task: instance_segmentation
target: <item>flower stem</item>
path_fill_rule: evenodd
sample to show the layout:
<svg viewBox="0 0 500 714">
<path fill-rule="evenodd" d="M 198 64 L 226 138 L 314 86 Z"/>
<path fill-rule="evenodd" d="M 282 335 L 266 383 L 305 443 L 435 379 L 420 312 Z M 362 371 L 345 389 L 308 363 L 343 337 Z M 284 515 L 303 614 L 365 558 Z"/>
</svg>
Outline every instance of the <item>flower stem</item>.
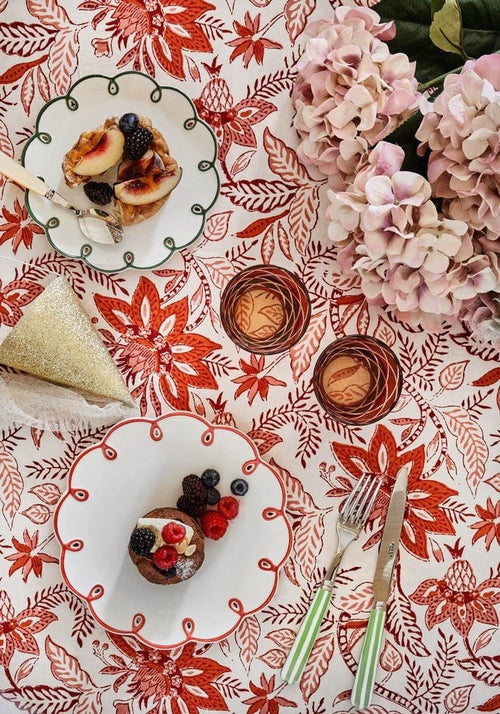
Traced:
<svg viewBox="0 0 500 714">
<path fill-rule="evenodd" d="M 449 75 L 458 73 L 462 70 L 462 66 L 457 68 L 440 75 L 425 83 L 418 85 L 418 91 L 422 93 L 423 92 L 430 88 L 438 86 L 443 83 L 445 78 Z"/>
</svg>

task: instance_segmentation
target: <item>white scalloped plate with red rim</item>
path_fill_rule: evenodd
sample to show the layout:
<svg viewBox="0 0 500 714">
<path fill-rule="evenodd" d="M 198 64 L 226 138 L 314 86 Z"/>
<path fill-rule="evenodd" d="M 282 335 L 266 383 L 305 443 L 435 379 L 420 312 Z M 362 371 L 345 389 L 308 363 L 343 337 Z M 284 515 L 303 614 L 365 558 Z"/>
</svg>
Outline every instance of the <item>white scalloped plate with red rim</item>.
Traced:
<svg viewBox="0 0 500 714">
<path fill-rule="evenodd" d="M 261 459 L 255 445 L 245 434 L 231 427 L 214 425 L 190 412 L 172 412 L 153 419 L 144 418 L 128 419 L 112 427 L 102 441 L 86 449 L 77 457 L 70 470 L 67 490 L 57 505 L 54 517 L 55 533 L 61 545 L 61 573 L 66 584 L 86 602 L 94 618 L 106 629 L 124 635 L 133 635 L 146 644 L 156 648 L 170 648 L 191 641 L 209 642 L 223 639 L 234 631 L 245 616 L 260 610 L 270 602 L 277 588 L 279 570 L 290 553 L 292 541 L 291 529 L 285 515 L 285 488 L 278 474 Z M 182 478 L 191 473 L 201 474 L 205 468 L 216 468 L 221 476 L 219 487 L 222 495 L 230 495 L 230 482 L 236 478 L 244 478 L 249 485 L 248 493 L 240 499 L 240 511 L 220 541 L 205 539 L 205 561 L 193 578 L 175 585 L 162 586 L 151 584 L 141 576 L 128 555 L 128 542 L 137 519 L 156 507 L 174 506 L 181 492 Z"/>
</svg>

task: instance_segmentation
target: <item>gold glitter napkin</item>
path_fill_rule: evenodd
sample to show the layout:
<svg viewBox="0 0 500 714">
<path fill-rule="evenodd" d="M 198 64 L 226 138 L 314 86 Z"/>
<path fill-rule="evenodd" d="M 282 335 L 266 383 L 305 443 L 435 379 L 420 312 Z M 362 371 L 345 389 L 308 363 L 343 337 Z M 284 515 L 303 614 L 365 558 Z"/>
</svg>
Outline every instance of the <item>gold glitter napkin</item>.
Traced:
<svg viewBox="0 0 500 714">
<path fill-rule="evenodd" d="M 135 405 L 123 378 L 79 300 L 64 277 L 58 277 L 47 285 L 41 294 L 31 303 L 0 345 L 0 362 L 35 377 L 60 386 L 55 389 L 44 386 L 35 390 L 36 401 L 44 400 L 44 395 L 50 395 L 53 401 L 50 412 L 54 415 L 54 404 L 70 406 L 73 401 L 81 408 L 82 395 L 89 395 L 92 402 L 103 405 L 107 402 L 116 402 L 129 409 Z M 0 394 L 5 400 L 5 387 L 16 393 L 16 401 L 25 390 L 21 375 L 2 375 L 4 391 L 0 390 Z M 61 387 L 82 393 L 78 400 Z M 28 391 L 33 393 L 32 381 Z M 121 419 L 123 410 L 118 410 Z"/>
</svg>

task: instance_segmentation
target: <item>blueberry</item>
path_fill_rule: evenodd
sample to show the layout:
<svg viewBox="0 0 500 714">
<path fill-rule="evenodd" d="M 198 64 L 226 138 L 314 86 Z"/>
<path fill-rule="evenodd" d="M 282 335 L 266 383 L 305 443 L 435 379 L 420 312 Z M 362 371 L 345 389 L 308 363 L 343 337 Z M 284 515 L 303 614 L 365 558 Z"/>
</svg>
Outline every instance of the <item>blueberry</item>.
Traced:
<svg viewBox="0 0 500 714">
<path fill-rule="evenodd" d="M 207 496 L 206 501 L 208 505 L 215 505 L 220 499 L 220 493 L 216 488 L 212 487 L 207 489 Z"/>
<path fill-rule="evenodd" d="M 204 471 L 201 476 L 201 479 L 204 485 L 208 488 L 213 488 L 218 484 L 220 480 L 220 476 L 219 472 L 214 469 L 210 468 Z"/>
<path fill-rule="evenodd" d="M 119 122 L 119 127 L 124 135 L 129 135 L 133 133 L 137 129 L 139 125 L 139 118 L 137 114 L 133 113 L 126 113 L 120 117 Z"/>
<path fill-rule="evenodd" d="M 177 569 L 175 566 L 167 570 L 165 570 L 159 569 L 159 572 L 163 575 L 168 578 L 172 578 L 176 576 L 177 574 Z"/>
<path fill-rule="evenodd" d="M 248 489 L 248 484 L 245 480 L 241 478 L 237 478 L 231 482 L 230 488 L 233 495 L 238 496 L 243 496 L 247 493 Z"/>
</svg>

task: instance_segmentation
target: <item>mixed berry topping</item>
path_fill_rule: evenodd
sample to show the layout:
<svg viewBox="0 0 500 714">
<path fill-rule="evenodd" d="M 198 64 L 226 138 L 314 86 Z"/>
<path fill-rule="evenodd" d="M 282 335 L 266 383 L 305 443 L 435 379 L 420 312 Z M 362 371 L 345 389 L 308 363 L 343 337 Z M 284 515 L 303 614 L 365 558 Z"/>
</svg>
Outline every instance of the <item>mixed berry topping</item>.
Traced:
<svg viewBox="0 0 500 714">
<path fill-rule="evenodd" d="M 132 133 L 125 137 L 124 152 L 129 159 L 135 160 L 140 158 L 148 149 L 153 140 L 153 134 L 148 128 L 139 127 Z"/>
<path fill-rule="evenodd" d="M 232 481 L 230 487 L 232 493 L 236 496 L 244 496 L 248 491 L 248 485 L 247 481 L 241 478 L 237 478 Z"/>
<path fill-rule="evenodd" d="M 153 554 L 153 561 L 157 568 L 164 571 L 167 571 L 175 566 L 178 560 L 179 555 L 174 547 L 170 545 L 160 546 Z"/>
<path fill-rule="evenodd" d="M 133 553 L 139 556 L 145 556 L 149 554 L 156 540 L 155 534 L 150 528 L 135 528 L 131 536 L 129 546 Z"/>
<path fill-rule="evenodd" d="M 220 480 L 220 475 L 218 471 L 212 468 L 208 468 L 201 475 L 201 479 L 203 483 L 208 489 L 217 486 Z"/>
<path fill-rule="evenodd" d="M 89 200 L 98 205 L 107 205 L 113 200 L 113 188 L 108 184 L 104 182 L 90 181 L 88 183 L 84 184 L 83 189 Z"/>
<path fill-rule="evenodd" d="M 201 526 L 205 536 L 214 540 L 218 540 L 224 536 L 228 526 L 228 519 L 216 510 L 208 510 L 201 516 Z"/>
<path fill-rule="evenodd" d="M 206 501 L 195 501 L 191 499 L 184 495 L 181 495 L 178 499 L 176 504 L 178 509 L 191 516 L 195 518 L 199 518 L 206 510 Z"/>
<path fill-rule="evenodd" d="M 186 536 L 186 529 L 183 524 L 179 522 L 171 521 L 164 526 L 162 530 L 162 537 L 166 544 L 171 544 L 173 545 L 181 542 Z"/>
<path fill-rule="evenodd" d="M 120 117 L 118 125 L 123 134 L 126 136 L 133 134 L 139 126 L 139 116 L 134 113 L 126 113 Z"/>
<path fill-rule="evenodd" d="M 232 496 L 225 496 L 220 499 L 217 505 L 218 512 L 222 514 L 227 520 L 233 520 L 238 515 L 239 509 L 239 504 L 237 500 Z"/>
</svg>

